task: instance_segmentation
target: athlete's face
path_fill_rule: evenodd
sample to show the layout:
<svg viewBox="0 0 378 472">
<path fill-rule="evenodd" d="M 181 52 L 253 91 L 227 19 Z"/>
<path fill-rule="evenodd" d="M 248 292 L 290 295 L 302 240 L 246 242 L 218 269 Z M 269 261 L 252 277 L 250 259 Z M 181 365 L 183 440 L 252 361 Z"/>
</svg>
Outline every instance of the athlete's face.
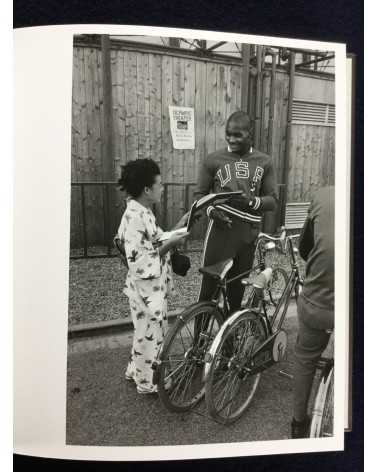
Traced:
<svg viewBox="0 0 378 472">
<path fill-rule="evenodd" d="M 251 137 L 251 132 L 249 128 L 241 121 L 232 120 L 227 123 L 226 128 L 226 140 L 228 144 L 231 151 L 239 154 L 243 154 L 248 152 L 252 142 Z"/>
</svg>

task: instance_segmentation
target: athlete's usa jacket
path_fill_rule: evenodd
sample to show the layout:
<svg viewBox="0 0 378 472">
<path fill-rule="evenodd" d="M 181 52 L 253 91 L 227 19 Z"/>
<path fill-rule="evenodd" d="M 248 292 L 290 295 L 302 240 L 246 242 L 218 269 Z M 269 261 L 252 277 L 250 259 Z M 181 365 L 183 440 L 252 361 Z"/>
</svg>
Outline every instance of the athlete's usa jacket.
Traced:
<svg viewBox="0 0 378 472">
<path fill-rule="evenodd" d="M 231 216 L 258 225 L 261 221 L 263 212 L 274 210 L 277 202 L 277 192 L 275 174 L 272 159 L 271 157 L 255 149 L 251 148 L 248 153 L 242 156 L 232 152 L 226 148 L 214 152 L 206 157 L 202 165 L 199 177 L 199 182 L 196 190 L 194 194 L 196 200 L 211 192 L 217 193 L 240 190 L 251 200 L 256 197 L 257 204 L 258 208 L 252 207 L 242 210 L 232 203 L 216 205 L 217 208 L 222 210 Z"/>
</svg>

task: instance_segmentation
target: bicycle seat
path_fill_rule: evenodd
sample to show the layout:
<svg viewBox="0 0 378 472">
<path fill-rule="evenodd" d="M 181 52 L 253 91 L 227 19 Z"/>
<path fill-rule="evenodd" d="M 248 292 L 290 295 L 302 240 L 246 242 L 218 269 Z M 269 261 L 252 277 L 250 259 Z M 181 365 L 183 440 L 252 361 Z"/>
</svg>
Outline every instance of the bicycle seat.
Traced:
<svg viewBox="0 0 378 472">
<path fill-rule="evenodd" d="M 220 281 L 224 280 L 225 277 L 232 266 L 233 264 L 233 260 L 234 259 L 230 258 L 228 259 L 209 266 L 203 267 L 200 268 L 199 271 L 204 274 L 208 275 Z"/>
</svg>

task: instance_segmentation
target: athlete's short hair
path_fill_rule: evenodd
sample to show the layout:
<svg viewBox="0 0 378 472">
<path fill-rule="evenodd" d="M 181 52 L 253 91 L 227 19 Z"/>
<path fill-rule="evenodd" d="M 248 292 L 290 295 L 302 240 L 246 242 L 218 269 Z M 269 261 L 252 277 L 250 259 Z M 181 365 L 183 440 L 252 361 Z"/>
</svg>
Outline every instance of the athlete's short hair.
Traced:
<svg viewBox="0 0 378 472">
<path fill-rule="evenodd" d="M 231 114 L 227 120 L 227 124 L 232 121 L 232 122 L 236 122 L 240 123 L 248 129 L 250 130 L 251 129 L 253 124 L 251 118 L 248 113 L 239 110 Z"/>
</svg>

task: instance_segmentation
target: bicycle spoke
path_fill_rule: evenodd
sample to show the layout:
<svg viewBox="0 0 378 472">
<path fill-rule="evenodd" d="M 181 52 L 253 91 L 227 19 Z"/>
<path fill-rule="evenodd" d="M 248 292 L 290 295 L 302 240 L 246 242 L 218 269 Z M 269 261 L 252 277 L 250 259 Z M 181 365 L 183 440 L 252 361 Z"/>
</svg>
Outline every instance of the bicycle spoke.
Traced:
<svg viewBox="0 0 378 472">
<path fill-rule="evenodd" d="M 174 383 L 174 387 L 171 390 L 171 394 L 174 393 L 171 396 L 172 399 L 176 398 L 176 395 L 182 382 L 185 377 L 188 368 L 188 364 L 184 364 L 184 368 L 182 373 L 180 377 L 176 381 L 176 383 Z"/>
<path fill-rule="evenodd" d="M 184 325 L 190 336 L 193 344 L 194 342 L 194 338 L 187 324 L 185 322 L 185 325 Z"/>
<path fill-rule="evenodd" d="M 166 376 L 166 378 L 170 378 L 171 377 L 183 367 L 185 366 L 185 362 L 182 362 L 181 365 L 178 366 Z"/>
<path fill-rule="evenodd" d="M 194 363 L 191 367 L 191 373 L 187 376 L 187 380 L 185 385 L 182 391 L 182 397 L 184 400 L 185 396 L 185 395 L 189 386 L 190 385 L 191 385 L 194 375 L 196 371 L 196 366 Z"/>
<path fill-rule="evenodd" d="M 229 370 L 221 376 L 221 374 L 219 375 L 218 380 L 214 379 L 214 385 L 213 392 L 214 396 L 217 396 L 218 392 L 220 391 L 222 387 L 222 383 L 225 383 L 227 380 L 227 376 L 228 378 L 231 374 L 231 371 Z"/>
<path fill-rule="evenodd" d="M 235 398 L 236 398 L 236 393 L 234 393 L 235 391 L 234 385 L 238 383 L 234 382 L 238 380 L 237 379 L 238 375 L 235 375 L 235 379 L 232 384 L 230 389 L 231 397 L 229 403 L 228 413 L 226 414 L 230 415 L 230 411 Z M 236 390 L 238 390 L 237 388 Z"/>
<path fill-rule="evenodd" d="M 237 372 L 233 372 L 234 378 L 235 379 L 231 380 L 231 386 L 230 388 L 230 384 L 228 384 L 228 388 L 226 389 L 222 398 L 222 401 L 218 403 L 220 405 L 224 405 L 217 411 L 221 412 L 227 407 L 229 403 L 232 399 L 227 402 L 226 404 L 223 404 L 224 402 L 226 399 L 230 390 L 237 376 Z"/>
</svg>

